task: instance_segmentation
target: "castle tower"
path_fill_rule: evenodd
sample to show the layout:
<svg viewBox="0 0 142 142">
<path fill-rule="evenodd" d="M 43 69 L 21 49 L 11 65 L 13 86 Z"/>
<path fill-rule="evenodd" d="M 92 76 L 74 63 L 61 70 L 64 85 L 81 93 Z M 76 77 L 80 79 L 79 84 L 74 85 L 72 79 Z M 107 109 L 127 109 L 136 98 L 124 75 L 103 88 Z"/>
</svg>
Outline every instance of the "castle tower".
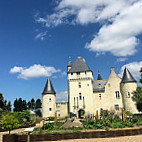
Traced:
<svg viewBox="0 0 142 142">
<path fill-rule="evenodd" d="M 44 90 L 42 94 L 42 114 L 43 118 L 52 117 L 56 116 L 55 115 L 56 109 L 55 111 L 56 101 L 56 93 L 51 82 L 49 78 L 48 79 L 45 86 Z"/>
<path fill-rule="evenodd" d="M 123 103 L 125 111 L 128 111 L 134 114 L 139 112 L 138 111 L 138 109 L 137 111 L 135 102 L 133 102 L 132 97 L 133 96 L 132 92 L 136 90 L 137 86 L 136 81 L 127 68 L 125 68 L 122 79 L 121 83 L 120 87 L 121 85 L 121 90 L 123 101 Z"/>
<path fill-rule="evenodd" d="M 92 83 L 93 81 L 93 73 L 87 65 L 86 66 L 85 60 L 84 58 L 78 57 L 74 63 L 70 66 L 71 68 L 69 69 L 67 74 L 68 78 L 68 92 L 69 110 L 70 114 L 76 114 L 77 117 L 80 117 L 80 113 L 82 113 L 82 112 L 86 114 L 90 112 L 91 113 L 95 112 L 94 111 L 94 106 L 93 87 Z"/>
<path fill-rule="evenodd" d="M 67 71 L 69 71 L 71 69 L 72 65 L 71 58 L 69 56 L 69 62 L 67 67 Z"/>
</svg>

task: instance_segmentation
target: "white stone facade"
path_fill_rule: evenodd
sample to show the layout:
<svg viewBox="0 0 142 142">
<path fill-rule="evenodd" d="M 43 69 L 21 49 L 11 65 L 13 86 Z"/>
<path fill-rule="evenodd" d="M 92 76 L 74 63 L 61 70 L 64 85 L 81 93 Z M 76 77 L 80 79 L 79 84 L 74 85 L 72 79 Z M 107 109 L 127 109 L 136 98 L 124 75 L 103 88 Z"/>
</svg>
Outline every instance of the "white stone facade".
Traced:
<svg viewBox="0 0 142 142">
<path fill-rule="evenodd" d="M 68 102 L 64 103 L 56 103 L 56 100 L 55 95 L 51 94 L 52 95 L 48 94 L 43 96 L 43 117 L 46 117 L 55 116 L 55 112 L 57 113 L 57 117 L 64 117 L 69 115 L 70 114 L 75 114 L 78 118 L 82 115 L 79 113 L 83 110 L 84 116 L 90 114 L 95 115 L 97 110 L 100 113 L 101 110 L 105 110 L 119 112 L 120 112 L 122 107 L 126 110 L 124 111 L 129 111 L 134 114 L 134 113 L 138 113 L 135 103 L 132 100 L 132 93 L 137 87 L 136 81 L 134 79 L 131 74 L 125 74 L 123 75 L 124 79 L 119 77 L 116 73 L 114 69 L 115 68 L 111 68 L 109 78 L 104 80 L 102 79 L 97 80 L 93 80 L 93 73 L 86 64 L 84 59 L 80 57 L 79 56 L 77 63 L 77 65 L 72 65 L 71 60 L 67 69 L 68 73 L 67 72 L 68 88 Z M 48 112 L 50 107 L 52 107 L 52 112 Z M 49 97 L 50 99 L 51 97 L 53 102 L 49 102 Z M 78 65 L 80 69 L 81 68 L 79 72 Z M 125 79 L 124 75 L 127 75 Z M 83 64 L 82 66 L 79 63 Z M 83 68 L 81 67 L 83 66 L 85 67 Z M 74 68 L 76 69 L 71 69 Z"/>
</svg>

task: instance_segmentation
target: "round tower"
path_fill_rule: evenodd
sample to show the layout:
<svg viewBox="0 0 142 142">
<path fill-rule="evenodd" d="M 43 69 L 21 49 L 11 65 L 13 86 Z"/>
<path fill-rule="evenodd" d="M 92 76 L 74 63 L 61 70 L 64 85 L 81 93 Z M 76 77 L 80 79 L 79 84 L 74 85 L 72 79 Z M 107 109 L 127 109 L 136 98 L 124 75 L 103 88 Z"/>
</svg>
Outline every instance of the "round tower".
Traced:
<svg viewBox="0 0 142 142">
<path fill-rule="evenodd" d="M 125 111 L 128 111 L 132 113 L 133 114 L 139 113 L 138 112 L 138 110 L 137 110 L 135 102 L 132 100 L 132 96 L 133 96 L 132 92 L 136 90 L 137 86 L 137 85 L 136 81 L 127 68 L 125 68 L 122 79 L 120 86 L 123 100 L 123 103 Z"/>
<path fill-rule="evenodd" d="M 51 82 L 49 78 L 48 79 L 45 86 L 44 90 L 42 94 L 42 114 L 43 118 L 51 117 L 55 117 L 56 107 L 56 93 Z"/>
</svg>

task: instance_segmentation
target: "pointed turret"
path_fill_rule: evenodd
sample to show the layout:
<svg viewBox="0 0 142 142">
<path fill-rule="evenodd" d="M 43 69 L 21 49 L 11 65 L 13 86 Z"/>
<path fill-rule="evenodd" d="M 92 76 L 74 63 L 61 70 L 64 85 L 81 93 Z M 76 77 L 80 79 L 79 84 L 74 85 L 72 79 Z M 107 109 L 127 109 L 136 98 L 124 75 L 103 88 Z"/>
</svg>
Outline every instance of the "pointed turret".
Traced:
<svg viewBox="0 0 142 142">
<path fill-rule="evenodd" d="M 55 95 L 56 93 L 51 82 L 49 78 L 48 79 L 45 86 L 44 90 L 42 94 L 42 114 L 43 118 L 52 117 L 56 116 L 55 115 L 56 109 L 56 95 Z"/>
<path fill-rule="evenodd" d="M 125 67 L 125 68 L 122 79 L 121 83 L 133 82 L 137 82 L 136 81 L 128 69 Z"/>
<path fill-rule="evenodd" d="M 72 65 L 71 58 L 69 56 L 69 60 L 68 67 L 71 67 Z"/>
<path fill-rule="evenodd" d="M 69 71 L 72 67 L 71 57 L 69 57 L 69 62 L 67 67 L 67 71 Z"/>
<path fill-rule="evenodd" d="M 102 80 L 102 78 L 99 72 L 98 75 L 97 80 Z"/>
<path fill-rule="evenodd" d="M 42 94 L 56 94 L 56 93 L 53 87 L 51 80 L 48 78 L 48 79 L 45 86 L 44 90 Z"/>
</svg>

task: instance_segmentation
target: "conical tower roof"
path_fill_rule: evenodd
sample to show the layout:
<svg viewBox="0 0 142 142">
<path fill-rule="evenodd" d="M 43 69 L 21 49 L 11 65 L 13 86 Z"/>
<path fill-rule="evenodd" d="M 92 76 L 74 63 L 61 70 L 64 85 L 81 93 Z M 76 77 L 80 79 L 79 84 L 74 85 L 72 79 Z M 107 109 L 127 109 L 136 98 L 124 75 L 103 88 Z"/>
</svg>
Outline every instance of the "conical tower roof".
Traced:
<svg viewBox="0 0 142 142">
<path fill-rule="evenodd" d="M 56 93 L 53 87 L 51 80 L 48 78 L 48 79 L 45 86 L 44 90 L 42 94 L 56 94 Z"/>
<path fill-rule="evenodd" d="M 71 67 L 72 65 L 71 58 L 69 56 L 69 60 L 68 67 Z"/>
<path fill-rule="evenodd" d="M 98 75 L 97 80 L 102 80 L 102 78 L 99 72 Z"/>
<path fill-rule="evenodd" d="M 124 83 L 131 82 L 136 82 L 136 81 L 130 72 L 126 67 L 123 74 L 122 81 L 120 82 Z"/>
<path fill-rule="evenodd" d="M 90 69 L 86 64 L 84 59 L 80 57 L 79 56 L 73 64 L 72 67 L 69 71 L 69 73 L 83 72 L 90 71 L 92 71 Z"/>
</svg>

